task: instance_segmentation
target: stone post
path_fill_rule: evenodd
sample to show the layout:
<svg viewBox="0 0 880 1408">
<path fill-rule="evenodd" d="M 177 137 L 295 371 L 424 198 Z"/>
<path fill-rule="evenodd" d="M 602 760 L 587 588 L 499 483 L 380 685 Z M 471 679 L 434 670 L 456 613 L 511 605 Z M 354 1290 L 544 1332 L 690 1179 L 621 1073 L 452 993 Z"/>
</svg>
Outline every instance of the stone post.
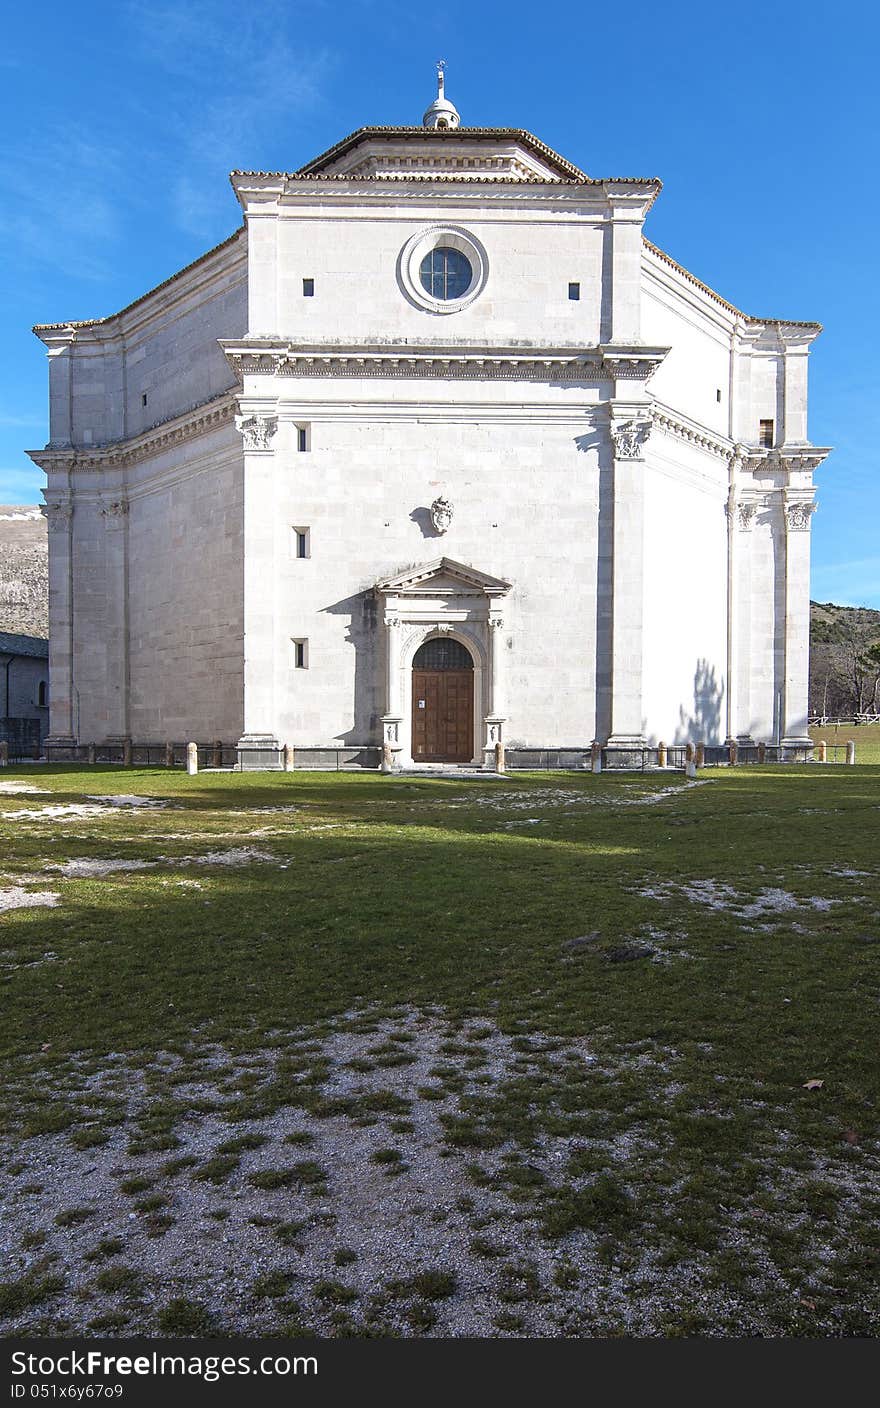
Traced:
<svg viewBox="0 0 880 1408">
<path fill-rule="evenodd" d="M 212 767 L 218 769 L 222 767 L 222 740 L 215 739 L 212 744 Z"/>
<path fill-rule="evenodd" d="M 766 759 L 766 743 L 761 740 L 758 744 L 758 764 L 764 764 Z"/>
<path fill-rule="evenodd" d="M 294 772 L 294 747 L 289 744 L 285 744 L 284 749 L 284 772 Z"/>
<path fill-rule="evenodd" d="M 697 768 L 703 768 L 705 761 L 705 745 L 703 741 L 698 741 L 695 748 L 695 763 Z"/>
<path fill-rule="evenodd" d="M 0 766 L 7 766 L 8 762 L 8 758 L 9 746 L 7 741 L 0 741 Z"/>
<path fill-rule="evenodd" d="M 658 743 L 658 767 L 662 768 L 666 768 L 667 764 L 667 745 L 662 741 Z"/>
<path fill-rule="evenodd" d="M 197 774 L 199 769 L 198 764 L 198 750 L 196 742 L 189 742 L 186 750 L 187 758 L 187 774 L 192 775 Z"/>
<path fill-rule="evenodd" d="M 685 755 L 685 773 L 687 778 L 694 778 L 696 775 L 695 750 L 693 743 L 688 742 L 686 746 Z"/>
<path fill-rule="evenodd" d="M 728 749 L 729 763 L 730 766 L 736 766 L 738 761 L 738 746 L 736 741 L 732 741 L 729 745 Z"/>
<path fill-rule="evenodd" d="M 595 774 L 600 774 L 602 770 L 602 751 L 601 744 L 595 740 L 591 744 L 591 771 Z"/>
<path fill-rule="evenodd" d="M 174 767 L 174 748 L 172 742 L 166 742 L 165 747 L 165 752 L 164 765 L 169 768 Z"/>
<path fill-rule="evenodd" d="M 96 761 L 96 745 L 92 742 L 87 747 L 87 765 L 95 765 Z"/>
<path fill-rule="evenodd" d="M 817 761 L 822 764 L 827 763 L 827 744 L 825 740 L 820 740 L 817 746 L 818 754 Z"/>
<path fill-rule="evenodd" d="M 503 774 L 506 770 L 504 744 L 500 741 L 495 744 L 494 751 L 494 763 L 496 773 Z"/>
<path fill-rule="evenodd" d="M 123 740 L 123 759 L 122 757 L 123 766 L 128 767 L 132 767 L 132 742 L 131 738 L 127 737 Z"/>
<path fill-rule="evenodd" d="M 856 750 L 854 740 L 848 740 L 846 744 L 846 765 L 854 765 L 856 758 Z"/>
</svg>

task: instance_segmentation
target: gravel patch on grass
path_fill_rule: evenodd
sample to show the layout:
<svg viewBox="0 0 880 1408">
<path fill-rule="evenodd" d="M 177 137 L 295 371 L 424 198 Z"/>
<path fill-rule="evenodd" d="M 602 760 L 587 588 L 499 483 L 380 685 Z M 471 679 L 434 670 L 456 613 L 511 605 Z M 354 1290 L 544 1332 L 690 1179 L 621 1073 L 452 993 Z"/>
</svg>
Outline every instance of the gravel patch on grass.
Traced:
<svg viewBox="0 0 880 1408">
<path fill-rule="evenodd" d="M 60 902 L 60 897 L 57 893 L 48 891 L 38 892 L 26 890 L 19 886 L 15 886 L 8 888 L 0 889 L 0 913 L 18 909 L 40 907 L 56 907 Z"/>
<path fill-rule="evenodd" d="M 585 1041 L 511 1036 L 477 1020 L 450 1027 L 438 1013 L 399 1009 L 393 1016 L 357 1012 L 316 1029 L 274 1034 L 272 1048 L 238 1053 L 207 1044 L 135 1064 L 122 1054 L 70 1065 L 66 1108 L 78 1116 L 65 1130 L 2 1143 L 8 1204 L 0 1239 L 6 1281 L 0 1292 L 4 1333 L 163 1333 L 179 1301 L 204 1307 L 215 1329 L 242 1334 L 497 1336 L 667 1335 L 694 1331 L 695 1317 L 715 1334 L 774 1333 L 760 1308 L 714 1274 L 710 1255 L 694 1250 L 670 1264 L 638 1203 L 639 1181 L 658 1168 L 662 1149 L 641 1119 L 591 1138 L 548 1108 L 550 1123 L 527 1134 L 498 1124 L 500 1110 L 529 1078 L 561 1093 L 582 1090 L 584 1110 L 607 1081 L 639 1079 L 658 1101 L 680 1098 L 675 1052 L 651 1042 L 638 1043 L 615 1064 L 598 1060 Z M 723 1235 L 727 1253 L 752 1243 L 758 1224 L 737 1208 Z M 854 1203 L 880 1189 L 876 1157 L 848 1174 Z M 766 1158 L 766 1188 L 789 1193 L 782 1145 Z M 767 1256 L 753 1264 L 774 1294 L 783 1283 Z M 656 1202 L 660 1214 L 671 1217 L 679 1206 L 674 1184 Z M 815 1254 L 831 1255 L 824 1223 L 813 1236 Z"/>
<path fill-rule="evenodd" d="M 685 883 L 663 882 L 658 885 L 639 888 L 637 893 L 647 898 L 661 901 L 668 901 L 680 896 L 701 907 L 716 911 L 731 912 L 743 918 L 757 918 L 769 915 L 779 915 L 810 909 L 819 912 L 827 912 L 842 901 L 815 896 L 800 898 L 779 887 L 763 887 L 755 899 L 750 900 L 730 885 L 711 879 L 703 879 Z"/>
</svg>

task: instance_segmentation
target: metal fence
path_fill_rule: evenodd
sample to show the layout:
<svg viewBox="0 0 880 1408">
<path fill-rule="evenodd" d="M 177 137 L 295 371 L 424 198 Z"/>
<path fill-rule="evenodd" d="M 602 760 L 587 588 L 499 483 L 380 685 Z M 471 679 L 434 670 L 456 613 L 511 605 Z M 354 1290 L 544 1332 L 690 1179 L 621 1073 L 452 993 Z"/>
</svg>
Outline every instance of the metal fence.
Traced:
<svg viewBox="0 0 880 1408">
<path fill-rule="evenodd" d="M 28 761 L 41 758 L 41 723 L 39 719 L 12 717 L 0 718 L 0 743 L 6 743 L 8 761 Z"/>
<path fill-rule="evenodd" d="M 120 743 L 80 744 L 80 745 L 47 744 L 45 752 L 47 762 L 73 762 L 98 765 L 187 768 L 188 744 L 184 742 L 161 744 Z M 285 765 L 285 748 L 247 747 L 216 741 L 209 743 L 196 743 L 198 770 L 254 771 L 259 770 L 282 770 Z M 321 770 L 330 771 L 378 769 L 382 752 L 378 746 L 361 748 L 300 748 L 293 751 L 293 770 Z M 14 756 L 10 748 L 10 760 Z"/>
</svg>

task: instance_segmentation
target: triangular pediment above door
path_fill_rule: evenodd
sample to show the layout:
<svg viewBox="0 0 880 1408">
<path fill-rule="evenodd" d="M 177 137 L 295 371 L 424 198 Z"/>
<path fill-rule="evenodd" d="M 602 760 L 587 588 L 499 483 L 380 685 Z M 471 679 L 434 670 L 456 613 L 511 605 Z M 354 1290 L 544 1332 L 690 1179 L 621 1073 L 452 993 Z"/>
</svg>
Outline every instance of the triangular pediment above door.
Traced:
<svg viewBox="0 0 880 1408">
<path fill-rule="evenodd" d="M 376 583 L 376 591 L 383 595 L 397 595 L 422 594 L 426 595 L 483 593 L 488 596 L 503 596 L 512 589 L 510 583 L 474 568 L 444 557 L 430 563 L 410 568 L 395 576 L 383 579 Z"/>
</svg>

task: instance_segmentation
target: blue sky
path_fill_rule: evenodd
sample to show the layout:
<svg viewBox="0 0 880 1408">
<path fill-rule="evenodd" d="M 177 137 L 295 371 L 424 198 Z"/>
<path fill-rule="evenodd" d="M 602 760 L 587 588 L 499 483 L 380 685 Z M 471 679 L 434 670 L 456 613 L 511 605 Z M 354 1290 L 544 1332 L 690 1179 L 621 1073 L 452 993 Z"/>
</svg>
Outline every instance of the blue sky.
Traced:
<svg viewBox="0 0 880 1408">
<path fill-rule="evenodd" d="M 819 320 L 826 326 L 811 359 L 810 438 L 836 449 L 819 475 L 819 511 L 813 521 L 813 594 L 816 599 L 880 607 L 877 464 L 880 429 L 877 352 L 878 105 L 876 99 L 880 7 L 742 0 L 735 6 L 637 0 L 617 6 L 447 1 L 422 7 L 397 0 L 115 0 L 46 1 L 6 11 L 0 73 L 4 142 L 0 149 L 3 363 L 0 379 L 0 502 L 38 502 L 43 479 L 23 452 L 46 441 L 46 357 L 29 329 L 34 322 L 97 317 L 118 309 L 231 233 L 240 217 L 227 177 L 232 167 L 292 170 L 360 125 L 417 123 L 434 90 L 433 63 L 440 56 L 448 61 L 447 91 L 467 124 L 526 127 L 592 175 L 661 176 L 665 188 L 646 226 L 649 237 L 732 302 L 755 315 Z"/>
</svg>

